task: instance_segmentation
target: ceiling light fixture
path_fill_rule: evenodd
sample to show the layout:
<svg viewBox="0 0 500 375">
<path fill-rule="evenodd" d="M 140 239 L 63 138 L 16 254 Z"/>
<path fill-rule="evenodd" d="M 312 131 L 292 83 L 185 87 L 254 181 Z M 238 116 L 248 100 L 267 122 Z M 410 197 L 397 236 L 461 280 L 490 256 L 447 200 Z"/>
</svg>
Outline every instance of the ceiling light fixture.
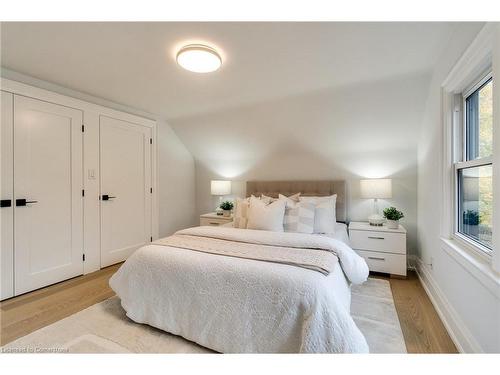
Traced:
<svg viewBox="0 0 500 375">
<path fill-rule="evenodd" d="M 187 45 L 180 49 L 176 57 L 177 63 L 183 68 L 190 71 L 198 73 L 206 73 L 218 70 L 222 64 L 222 60 L 220 56 L 213 48 L 199 44 L 190 44 L 192 45 Z"/>
</svg>

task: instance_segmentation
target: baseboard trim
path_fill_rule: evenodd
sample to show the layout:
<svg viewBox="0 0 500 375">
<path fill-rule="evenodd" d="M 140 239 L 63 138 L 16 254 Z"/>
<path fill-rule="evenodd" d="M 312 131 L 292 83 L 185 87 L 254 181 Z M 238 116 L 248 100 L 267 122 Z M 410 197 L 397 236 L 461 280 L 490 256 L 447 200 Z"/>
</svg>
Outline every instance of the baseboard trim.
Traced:
<svg viewBox="0 0 500 375">
<path fill-rule="evenodd" d="M 410 254 L 412 255 L 407 255 L 407 268 L 408 270 L 417 271 L 417 262 L 418 258 L 416 255 Z"/>
<path fill-rule="evenodd" d="M 484 352 L 463 322 L 451 304 L 450 304 L 434 279 L 430 271 L 420 258 L 415 257 L 415 264 L 418 277 L 425 291 L 429 297 L 432 303 L 452 340 L 460 353 L 482 353 Z"/>
</svg>

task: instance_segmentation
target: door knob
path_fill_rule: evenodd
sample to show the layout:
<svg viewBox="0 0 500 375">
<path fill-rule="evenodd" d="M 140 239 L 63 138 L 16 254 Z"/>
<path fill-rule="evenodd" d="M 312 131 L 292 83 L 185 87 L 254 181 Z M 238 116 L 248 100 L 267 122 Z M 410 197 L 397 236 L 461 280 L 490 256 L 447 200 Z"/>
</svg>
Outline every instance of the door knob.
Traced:
<svg viewBox="0 0 500 375">
<path fill-rule="evenodd" d="M 9 199 L 2 199 L 4 200 L 0 200 L 0 207 L 11 207 L 11 200 Z"/>
<path fill-rule="evenodd" d="M 106 194 L 103 194 L 102 196 L 102 200 L 105 201 L 116 198 L 115 196 L 110 196 Z"/>
<path fill-rule="evenodd" d="M 16 199 L 16 206 L 26 206 L 28 204 L 38 203 L 39 202 L 35 200 L 29 201 L 25 199 Z"/>
</svg>

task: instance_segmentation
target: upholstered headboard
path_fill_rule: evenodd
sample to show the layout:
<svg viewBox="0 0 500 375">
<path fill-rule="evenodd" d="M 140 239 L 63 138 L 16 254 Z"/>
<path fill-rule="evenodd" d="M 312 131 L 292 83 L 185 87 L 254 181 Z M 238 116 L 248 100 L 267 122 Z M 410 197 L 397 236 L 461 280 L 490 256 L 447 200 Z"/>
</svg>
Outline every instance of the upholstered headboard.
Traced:
<svg viewBox="0 0 500 375">
<path fill-rule="evenodd" d="M 336 215 L 337 221 L 344 222 L 347 220 L 346 189 L 346 181 L 247 181 L 246 186 L 246 193 L 247 197 L 251 195 L 259 196 L 262 194 L 268 196 L 277 198 L 279 193 L 288 196 L 299 192 L 304 196 L 327 196 L 337 194 L 336 207 Z"/>
</svg>

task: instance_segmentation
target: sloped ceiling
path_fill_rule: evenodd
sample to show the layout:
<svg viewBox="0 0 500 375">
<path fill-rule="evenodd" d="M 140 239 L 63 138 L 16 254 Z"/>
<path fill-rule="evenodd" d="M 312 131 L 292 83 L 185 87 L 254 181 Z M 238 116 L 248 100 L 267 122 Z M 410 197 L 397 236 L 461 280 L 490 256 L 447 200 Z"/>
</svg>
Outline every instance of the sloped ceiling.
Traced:
<svg viewBox="0 0 500 375">
<path fill-rule="evenodd" d="M 1 62 L 3 67 L 82 92 L 129 106 L 172 120 L 320 90 L 347 86 L 367 81 L 377 81 L 429 71 L 458 24 L 448 23 L 2 23 L 1 36 Z M 192 42 L 203 42 L 218 48 L 225 62 L 220 70 L 214 73 L 202 75 L 184 71 L 175 63 L 175 54 L 179 47 Z"/>
<path fill-rule="evenodd" d="M 233 181 L 233 195 L 245 194 L 245 181 L 252 179 L 345 179 L 349 185 L 348 203 L 350 220 L 364 220 L 372 210 L 370 202 L 360 199 L 356 191 L 359 177 L 393 177 L 393 204 L 405 212 L 405 224 L 408 230 L 410 252 L 416 248 L 417 139 L 429 91 L 429 81 L 434 65 L 458 30 L 469 41 L 481 29 L 482 23 L 121 23 L 3 23 L 1 32 L 1 61 L 3 67 L 75 90 L 147 112 L 167 120 L 196 160 L 195 197 L 197 213 L 213 211 L 214 203 L 209 187 L 211 178 L 226 178 Z M 195 42 L 207 43 L 220 51 L 224 64 L 219 71 L 204 75 L 184 71 L 175 63 L 175 54 L 182 45 Z"/>
</svg>

